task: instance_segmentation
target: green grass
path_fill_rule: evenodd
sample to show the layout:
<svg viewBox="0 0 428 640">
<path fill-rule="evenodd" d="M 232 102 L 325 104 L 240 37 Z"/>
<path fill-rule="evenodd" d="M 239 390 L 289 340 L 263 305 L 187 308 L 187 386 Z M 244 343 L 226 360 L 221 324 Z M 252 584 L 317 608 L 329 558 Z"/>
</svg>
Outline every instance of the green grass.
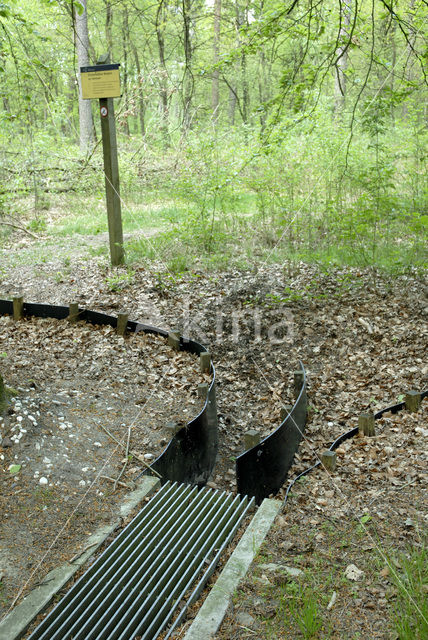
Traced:
<svg viewBox="0 0 428 640">
<path fill-rule="evenodd" d="M 398 568 L 392 572 L 392 579 L 397 590 L 397 596 L 394 609 L 394 625 L 400 640 L 422 640 L 428 637 L 428 600 L 427 596 L 428 584 L 428 555 L 425 545 L 420 549 L 411 548 L 407 554 L 401 554 L 397 559 Z"/>
<path fill-rule="evenodd" d="M 105 194 L 100 192 L 95 194 L 83 194 L 71 193 L 53 201 L 51 208 L 54 214 L 51 222 L 47 222 L 50 216 L 49 212 L 39 213 L 37 223 L 32 219 L 27 226 L 37 232 L 43 232 L 53 236 L 94 235 L 108 232 L 105 198 Z M 122 220 L 124 232 L 128 232 L 155 228 L 166 229 L 184 219 L 189 209 L 188 204 L 177 199 L 172 199 L 170 195 L 148 190 L 139 190 L 128 193 L 122 193 Z"/>
<path fill-rule="evenodd" d="M 122 190 L 122 214 L 124 234 L 135 234 L 126 244 L 127 263 L 159 261 L 174 275 L 197 267 L 215 271 L 233 267 L 249 268 L 262 263 L 315 263 L 327 269 L 345 266 L 376 269 L 395 274 L 422 272 L 428 266 L 426 242 L 428 219 L 423 213 L 422 186 L 412 195 L 412 186 L 381 184 L 379 190 L 374 189 L 373 180 L 377 173 L 367 167 L 366 153 L 362 148 L 355 151 L 353 172 L 337 186 L 334 176 L 326 175 L 327 158 L 323 156 L 329 144 L 310 146 L 314 157 L 303 156 L 284 173 L 284 162 L 297 152 L 292 140 L 268 156 L 260 156 L 248 170 L 231 172 L 231 166 L 237 168 L 246 157 L 236 158 L 240 145 L 229 148 L 225 137 L 223 150 L 195 139 L 186 154 L 166 160 L 153 158 L 155 171 L 139 172 L 130 149 L 124 150 L 121 162 Z M 23 219 L 28 228 L 43 238 L 43 251 L 39 252 L 36 244 L 23 250 L 22 260 L 35 263 L 50 260 L 56 242 L 74 237 L 82 255 L 108 256 L 108 242 L 97 244 L 87 237 L 108 232 L 104 188 L 99 167 L 79 176 L 79 191 L 49 195 L 42 210 L 34 211 L 34 195 L 28 194 L 4 204 L 5 210 L 11 206 Z M 0 246 L 11 231 L 0 225 Z M 145 239 L 136 233 L 150 230 L 151 238 Z M 400 180 L 406 181 L 408 174 L 402 169 Z M 396 144 L 392 138 L 391 157 Z"/>
</svg>

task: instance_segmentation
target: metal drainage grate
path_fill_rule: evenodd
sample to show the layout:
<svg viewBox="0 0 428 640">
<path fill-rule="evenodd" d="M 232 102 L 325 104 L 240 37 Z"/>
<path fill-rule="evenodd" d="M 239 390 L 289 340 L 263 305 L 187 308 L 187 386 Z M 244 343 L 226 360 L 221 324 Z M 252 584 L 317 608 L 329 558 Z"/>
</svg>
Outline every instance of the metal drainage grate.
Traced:
<svg viewBox="0 0 428 640">
<path fill-rule="evenodd" d="M 196 600 L 214 570 L 222 551 L 232 538 L 245 515 L 254 504 L 254 500 L 209 489 L 199 490 L 189 485 L 167 483 L 154 496 L 52 610 L 30 636 L 29 640 L 121 640 L 137 638 L 141 640 L 155 639 L 178 613 L 165 638 L 169 638 L 172 631 L 181 621 L 188 606 Z M 195 582 L 196 586 L 183 605 L 183 599 Z"/>
</svg>

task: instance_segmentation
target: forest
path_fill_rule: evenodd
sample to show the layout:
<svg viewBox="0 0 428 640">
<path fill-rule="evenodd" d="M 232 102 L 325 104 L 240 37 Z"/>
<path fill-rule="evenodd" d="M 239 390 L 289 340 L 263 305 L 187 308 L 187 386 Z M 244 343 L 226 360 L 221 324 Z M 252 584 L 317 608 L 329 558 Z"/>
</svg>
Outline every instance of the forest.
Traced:
<svg viewBox="0 0 428 640">
<path fill-rule="evenodd" d="M 215 639 L 423 640 L 428 637 L 426 537 L 427 339 L 427 16 L 427 0 L 0 0 L 0 636 L 12 640 L 33 634 L 35 622 L 22 623 L 21 602 L 51 580 L 46 574 L 64 565 L 80 570 L 80 559 L 96 553 L 92 537 L 100 527 L 123 527 L 122 505 L 138 491 L 143 477 L 205 410 L 216 431 L 210 451 L 215 463 L 204 491 L 239 493 L 238 459 L 282 429 L 286 433 L 298 405 L 300 439 L 274 497 L 278 512 L 248 571 L 233 594 Z M 113 186 L 123 225 L 120 259 L 114 264 L 107 216 L 103 106 L 97 98 L 83 100 L 81 68 L 95 67 L 102 60 L 119 66 L 121 96 L 109 101 L 109 122 L 114 108 L 120 187 Z M 192 604 L 175 637 L 183 639 L 201 604 Z M 10 635 L 11 621 L 19 619 L 22 634 Z"/>
<path fill-rule="evenodd" d="M 98 205 L 103 192 L 99 117 L 97 100 L 79 100 L 79 68 L 109 51 L 111 61 L 121 64 L 122 98 L 115 100 L 125 230 L 148 225 L 140 205 L 155 205 L 164 232 L 149 242 L 130 242 L 128 257 L 150 258 L 154 250 L 174 272 L 188 269 L 194 259 L 210 263 L 244 262 L 256 252 L 265 259 L 315 260 L 325 264 L 376 266 L 398 272 L 420 268 L 425 261 L 423 235 L 426 230 L 426 2 L 345 1 L 244 2 L 185 0 L 178 2 L 43 1 L 0 4 L 0 118 L 1 232 L 5 234 L 7 224 L 18 224 L 34 231 L 46 227 L 63 235 L 75 230 L 96 233 L 107 227 Z M 49 208 L 68 210 L 67 218 L 49 225 Z M 85 215 L 76 214 L 84 201 Z"/>
</svg>

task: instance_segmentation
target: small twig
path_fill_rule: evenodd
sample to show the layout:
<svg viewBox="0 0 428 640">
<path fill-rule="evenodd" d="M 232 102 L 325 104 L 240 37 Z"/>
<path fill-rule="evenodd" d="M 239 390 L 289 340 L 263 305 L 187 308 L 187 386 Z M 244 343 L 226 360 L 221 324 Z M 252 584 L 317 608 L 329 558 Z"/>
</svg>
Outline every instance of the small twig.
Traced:
<svg viewBox="0 0 428 640">
<path fill-rule="evenodd" d="M 249 628 L 243 625 L 239 625 L 238 624 L 239 628 L 241 628 L 247 631 L 251 634 L 256 635 L 256 632 Z"/>
<path fill-rule="evenodd" d="M 131 450 L 129 453 L 135 458 L 149 469 L 154 474 L 158 477 L 161 478 L 162 476 L 150 466 L 150 464 L 145 461 L 139 454 L 134 451 Z M 118 440 L 107 428 L 100 424 L 99 426 L 118 444 L 122 447 L 126 449 L 126 445 Z"/>
<path fill-rule="evenodd" d="M 85 552 L 93 547 L 98 545 L 98 543 L 91 543 L 93 544 L 89 545 L 79 552 L 69 560 L 68 559 L 68 563 L 72 564 L 74 562 L 84 554 Z"/>
<path fill-rule="evenodd" d="M 34 588 L 43 586 L 46 584 L 47 584 L 53 580 L 53 578 L 48 578 L 48 579 L 41 582 L 36 582 L 33 586 L 32 588 L 34 589 Z M 16 598 L 14 602 L 18 601 L 17 600 Z"/>
<path fill-rule="evenodd" d="M 128 428 L 128 432 L 126 448 L 125 454 L 127 458 L 129 454 L 130 441 L 131 431 L 131 425 L 129 425 Z"/>
<path fill-rule="evenodd" d="M 396 488 L 396 491 L 399 491 L 408 486 L 415 483 L 417 480 L 416 478 Z"/>
<path fill-rule="evenodd" d="M 117 485 L 117 484 L 122 476 L 128 464 L 129 460 L 129 449 L 130 441 L 131 429 L 131 425 L 129 425 L 128 428 L 128 433 L 126 446 L 125 455 L 126 460 L 114 484 L 114 486 L 113 490 L 116 491 Z"/>
<path fill-rule="evenodd" d="M 131 489 L 133 488 L 132 485 L 128 484 L 124 482 L 119 481 L 117 484 L 125 488 Z M 101 475 L 100 478 L 105 479 L 111 482 L 115 483 L 116 481 L 117 480 L 113 478 L 108 476 Z"/>
</svg>

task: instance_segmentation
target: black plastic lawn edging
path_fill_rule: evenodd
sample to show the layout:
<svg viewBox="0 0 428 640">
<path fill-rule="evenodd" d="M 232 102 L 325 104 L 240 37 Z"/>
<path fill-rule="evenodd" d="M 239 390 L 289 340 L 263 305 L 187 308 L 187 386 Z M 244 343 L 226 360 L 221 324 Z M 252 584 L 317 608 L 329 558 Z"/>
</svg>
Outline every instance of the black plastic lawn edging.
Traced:
<svg viewBox="0 0 428 640">
<path fill-rule="evenodd" d="M 211 362 L 212 381 L 209 386 L 204 406 L 199 414 L 175 434 L 162 454 L 152 463 L 151 468 L 161 475 L 161 482 L 172 481 L 193 484 L 201 486 L 205 485 L 213 470 L 216 460 L 218 448 L 218 429 L 215 390 L 215 368 Z M 67 319 L 70 313 L 69 307 L 29 303 L 23 303 L 23 316 L 30 316 L 42 318 Z M 94 325 L 108 325 L 117 328 L 117 318 L 103 313 L 78 308 L 78 319 Z M 141 331 L 159 335 L 167 339 L 168 332 L 162 329 L 139 323 L 135 321 L 127 321 L 126 330 L 132 333 L 137 333 Z M 180 349 L 198 355 L 208 350 L 204 346 L 193 340 L 180 337 Z M 13 315 L 13 301 L 0 300 L 0 315 Z"/>
<path fill-rule="evenodd" d="M 258 505 L 263 499 L 272 494 L 276 494 L 284 483 L 288 472 L 293 462 L 294 456 L 297 451 L 305 429 L 307 414 L 307 391 L 306 374 L 302 363 L 300 361 L 300 389 L 296 390 L 297 399 L 291 410 L 277 429 L 258 444 L 245 452 L 236 459 L 237 490 L 239 494 L 254 496 Z"/>
<path fill-rule="evenodd" d="M 315 464 L 305 470 L 295 477 L 288 486 L 286 492 L 283 502 L 283 506 L 284 508 L 292 488 L 297 481 L 321 465 L 321 460 L 318 460 Z M 329 451 L 333 451 L 339 447 L 343 442 L 353 437 L 359 433 L 359 428 L 356 427 L 342 434 L 332 443 L 328 449 Z M 390 412 L 395 415 L 406 407 L 406 402 L 401 402 L 383 409 L 374 414 L 374 419 L 378 420 L 386 413 Z M 421 400 L 425 399 L 428 395 L 428 389 L 420 393 Z"/>
<path fill-rule="evenodd" d="M 306 423 L 307 409 L 306 374 L 302 363 L 300 363 L 300 371 L 296 372 L 298 383 L 295 391 L 296 399 L 295 403 L 279 427 L 259 444 L 240 455 L 236 461 L 237 490 L 239 494 L 255 498 L 257 504 L 261 503 L 263 499 L 277 492 L 284 483 L 303 435 Z M 200 413 L 174 435 L 161 455 L 145 470 L 140 475 L 149 474 L 151 469 L 161 476 L 161 483 L 169 481 L 204 486 L 210 477 L 215 465 L 218 449 L 218 425 L 215 387 L 216 375 L 214 366 L 211 361 L 212 381 L 208 388 L 204 405 Z M 22 315 L 63 320 L 70 317 L 70 307 L 23 302 Z M 73 310 L 73 318 L 97 325 L 108 325 L 117 329 L 118 320 L 115 316 L 80 308 Z M 157 334 L 167 339 L 168 331 L 133 321 L 127 321 L 126 330 L 132 333 L 142 332 Z M 198 355 L 208 351 L 205 347 L 192 339 L 180 337 L 180 349 Z M 13 315 L 13 301 L 0 300 L 0 315 Z"/>
</svg>

